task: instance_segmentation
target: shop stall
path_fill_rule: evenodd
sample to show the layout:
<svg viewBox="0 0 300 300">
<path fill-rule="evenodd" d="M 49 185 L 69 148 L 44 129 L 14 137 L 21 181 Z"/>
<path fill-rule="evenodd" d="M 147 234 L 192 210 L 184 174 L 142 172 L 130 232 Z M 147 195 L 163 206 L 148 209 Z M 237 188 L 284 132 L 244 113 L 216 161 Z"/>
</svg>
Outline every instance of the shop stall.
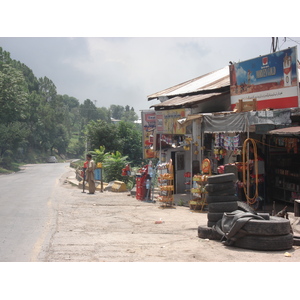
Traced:
<svg viewBox="0 0 300 300">
<path fill-rule="evenodd" d="M 268 131 L 268 143 L 270 146 L 269 164 L 270 174 L 270 192 L 272 199 L 279 200 L 291 203 L 300 198 L 300 127 L 290 127 Z"/>
<path fill-rule="evenodd" d="M 202 124 L 203 132 L 202 139 L 203 137 L 202 157 L 210 159 L 213 174 L 228 173 L 236 173 L 236 191 L 241 201 L 244 201 L 256 208 L 268 199 L 267 190 L 267 184 L 268 175 L 266 171 L 270 172 L 269 168 L 266 169 L 266 165 L 269 154 L 270 147 L 267 140 L 266 135 L 269 131 L 277 126 L 288 126 L 291 124 L 290 113 L 290 109 L 281 109 L 269 111 L 256 111 L 237 113 L 229 112 L 210 114 L 203 114 L 203 120 Z"/>
</svg>

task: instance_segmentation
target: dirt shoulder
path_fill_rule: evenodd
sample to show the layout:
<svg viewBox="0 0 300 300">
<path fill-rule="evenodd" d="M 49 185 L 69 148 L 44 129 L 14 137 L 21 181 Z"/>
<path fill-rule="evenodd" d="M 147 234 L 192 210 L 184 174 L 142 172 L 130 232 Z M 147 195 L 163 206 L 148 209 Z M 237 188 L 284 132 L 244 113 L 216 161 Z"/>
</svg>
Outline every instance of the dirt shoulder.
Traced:
<svg viewBox="0 0 300 300">
<path fill-rule="evenodd" d="M 286 251 L 256 251 L 224 246 L 220 241 L 200 239 L 198 235 L 198 225 L 207 225 L 207 213 L 192 212 L 188 207 L 178 206 L 162 209 L 159 202 L 153 203 L 138 201 L 127 193 L 103 192 L 98 191 L 93 195 L 84 194 L 78 187 L 70 185 L 63 177 L 57 187 L 56 211 L 56 227 L 50 240 L 50 244 L 46 245 L 44 255 L 39 258 L 43 261 L 56 262 L 184 262 L 300 262 L 300 248 L 295 246 L 289 251 L 291 258 L 284 255 Z M 71 176 L 71 171 L 64 176 Z M 162 223 L 156 224 L 160 219 Z"/>
</svg>

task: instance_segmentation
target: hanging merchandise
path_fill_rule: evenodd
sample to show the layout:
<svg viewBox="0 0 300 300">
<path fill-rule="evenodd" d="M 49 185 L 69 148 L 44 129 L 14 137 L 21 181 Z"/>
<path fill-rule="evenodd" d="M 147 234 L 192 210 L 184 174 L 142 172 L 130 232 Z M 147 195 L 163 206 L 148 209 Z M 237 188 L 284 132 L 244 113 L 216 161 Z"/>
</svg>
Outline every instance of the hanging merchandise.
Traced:
<svg viewBox="0 0 300 300">
<path fill-rule="evenodd" d="M 297 142 L 297 138 L 285 138 L 285 146 L 287 150 L 288 153 L 293 152 L 295 154 L 299 153 L 298 152 Z"/>
<path fill-rule="evenodd" d="M 222 148 L 220 149 L 214 149 L 215 160 L 216 159 L 218 161 L 224 158 L 227 154 L 227 150 Z"/>
<path fill-rule="evenodd" d="M 203 160 L 202 163 L 202 172 L 203 174 L 207 174 L 211 175 L 211 164 L 209 159 L 207 158 Z"/>
</svg>

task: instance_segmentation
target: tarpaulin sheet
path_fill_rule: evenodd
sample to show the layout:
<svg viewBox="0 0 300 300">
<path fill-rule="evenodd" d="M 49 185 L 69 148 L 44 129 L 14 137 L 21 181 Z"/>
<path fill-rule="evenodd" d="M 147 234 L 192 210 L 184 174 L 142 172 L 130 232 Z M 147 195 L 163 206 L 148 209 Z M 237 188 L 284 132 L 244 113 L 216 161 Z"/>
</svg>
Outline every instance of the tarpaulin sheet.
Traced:
<svg viewBox="0 0 300 300">
<path fill-rule="evenodd" d="M 235 114 L 213 115 L 204 115 L 203 118 L 203 128 L 205 133 L 220 132 L 243 132 L 247 131 L 245 115 L 244 113 L 238 113 L 240 114 Z"/>
<path fill-rule="evenodd" d="M 292 123 L 290 118 L 291 112 L 288 108 L 283 110 L 261 111 L 246 112 L 242 113 L 228 114 L 203 115 L 203 129 L 204 133 L 223 132 L 246 132 L 250 125 L 267 125 L 265 124 L 274 125 L 288 125 Z"/>
<path fill-rule="evenodd" d="M 275 125 L 286 125 L 291 124 L 291 120 L 290 118 L 291 112 L 288 108 L 283 110 L 278 110 L 262 111 L 258 111 L 248 112 L 247 115 L 248 120 L 250 125 L 270 124 Z"/>
</svg>

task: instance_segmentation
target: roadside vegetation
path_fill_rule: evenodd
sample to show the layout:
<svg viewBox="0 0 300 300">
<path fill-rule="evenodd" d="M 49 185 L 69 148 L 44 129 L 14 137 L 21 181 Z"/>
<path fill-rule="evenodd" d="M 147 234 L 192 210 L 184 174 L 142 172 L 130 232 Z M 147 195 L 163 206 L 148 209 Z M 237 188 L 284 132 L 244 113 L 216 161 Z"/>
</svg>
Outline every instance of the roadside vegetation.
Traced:
<svg viewBox="0 0 300 300">
<path fill-rule="evenodd" d="M 96 107 L 95 100 L 85 99 L 82 104 L 75 97 L 58 94 L 54 82 L 47 77 L 37 78 L 31 69 L 24 64 L 11 58 L 9 52 L 4 51 L 0 46 L 0 173 L 4 173 L 17 171 L 20 165 L 24 163 L 45 163 L 48 156 L 55 156 L 60 161 L 68 159 L 78 159 L 85 160 L 86 153 L 104 147 L 106 154 L 106 159 L 110 161 L 110 165 L 116 164 L 120 166 L 129 161 L 136 166 L 142 164 L 142 131 L 141 125 L 134 122 L 139 118 L 132 107 L 112 104 L 108 107 Z M 107 176 L 113 173 L 107 169 Z"/>
</svg>

